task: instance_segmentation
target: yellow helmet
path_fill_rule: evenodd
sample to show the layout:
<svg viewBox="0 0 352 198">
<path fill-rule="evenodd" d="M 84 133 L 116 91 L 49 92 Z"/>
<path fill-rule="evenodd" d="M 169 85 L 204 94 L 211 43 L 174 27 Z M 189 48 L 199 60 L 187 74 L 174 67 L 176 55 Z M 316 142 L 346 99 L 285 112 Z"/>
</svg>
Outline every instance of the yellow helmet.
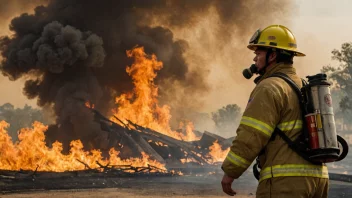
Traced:
<svg viewBox="0 0 352 198">
<path fill-rule="evenodd" d="M 264 47 L 280 49 L 288 51 L 293 52 L 295 56 L 305 56 L 305 54 L 298 51 L 297 50 L 297 45 L 296 40 L 293 34 L 287 27 L 280 25 L 271 25 L 267 27 L 262 31 L 258 30 L 257 30 L 252 37 L 249 42 L 248 48 L 252 50 L 256 50 L 257 47 Z"/>
</svg>

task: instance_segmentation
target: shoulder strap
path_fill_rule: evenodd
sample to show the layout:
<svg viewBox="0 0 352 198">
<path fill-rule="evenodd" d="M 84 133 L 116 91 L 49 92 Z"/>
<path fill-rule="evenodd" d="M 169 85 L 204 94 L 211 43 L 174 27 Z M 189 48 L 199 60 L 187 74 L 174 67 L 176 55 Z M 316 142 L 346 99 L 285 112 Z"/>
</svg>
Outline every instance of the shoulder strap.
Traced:
<svg viewBox="0 0 352 198">
<path fill-rule="evenodd" d="M 308 161 L 315 164 L 317 163 L 312 161 L 311 160 L 309 157 L 302 148 L 298 145 L 300 143 L 292 141 L 285 133 L 278 128 L 276 127 L 272 135 L 271 140 L 273 140 L 274 139 L 276 134 L 278 135 L 288 144 L 289 148 L 290 148 L 303 158 Z M 300 89 L 296 83 L 285 74 L 283 73 L 275 73 L 272 75 L 268 77 L 278 77 L 282 79 L 287 83 L 290 85 L 297 95 L 299 99 L 300 106 L 302 110 L 304 109 L 303 102 L 303 97 Z M 305 121 L 303 115 L 302 118 L 303 126 L 305 126 Z M 305 127 L 303 127 L 303 130 L 305 130 Z"/>
<path fill-rule="evenodd" d="M 297 95 L 299 99 L 300 103 L 301 104 L 303 100 L 303 96 L 302 95 L 301 90 L 295 82 L 285 74 L 283 73 L 275 73 L 268 77 L 278 77 L 284 80 L 290 85 Z"/>
</svg>

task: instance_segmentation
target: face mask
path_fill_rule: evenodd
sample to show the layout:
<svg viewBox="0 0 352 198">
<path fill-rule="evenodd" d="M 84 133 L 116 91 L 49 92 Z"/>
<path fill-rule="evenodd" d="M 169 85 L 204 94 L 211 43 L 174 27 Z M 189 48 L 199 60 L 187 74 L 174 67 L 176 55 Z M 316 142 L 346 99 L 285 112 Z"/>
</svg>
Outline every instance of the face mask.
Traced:
<svg viewBox="0 0 352 198">
<path fill-rule="evenodd" d="M 256 68 L 255 64 L 253 64 L 248 68 L 244 69 L 242 73 L 243 75 L 246 79 L 250 79 L 253 75 L 258 73 L 257 66 Z"/>
</svg>

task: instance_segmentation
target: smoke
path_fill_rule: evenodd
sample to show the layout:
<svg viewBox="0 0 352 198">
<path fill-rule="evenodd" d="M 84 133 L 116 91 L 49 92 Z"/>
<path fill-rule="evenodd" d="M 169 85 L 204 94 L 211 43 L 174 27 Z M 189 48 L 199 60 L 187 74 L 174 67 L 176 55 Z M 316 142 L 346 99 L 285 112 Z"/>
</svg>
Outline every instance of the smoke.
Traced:
<svg viewBox="0 0 352 198">
<path fill-rule="evenodd" d="M 176 82 L 165 81 L 158 86 L 163 90 L 167 89 L 169 93 L 162 97 L 168 97 L 168 104 L 172 104 L 172 116 L 179 118 L 188 118 L 193 121 L 198 120 L 199 117 L 193 117 L 192 111 L 213 112 L 228 104 L 237 104 L 244 108 L 247 102 L 254 83 L 243 79 L 241 71 L 252 63 L 253 55 L 252 51 L 247 49 L 248 40 L 252 35 L 254 31 L 272 24 L 282 24 L 290 27 L 291 15 L 296 12 L 296 8 L 292 1 L 277 1 L 273 0 L 264 4 L 257 1 L 192 1 L 197 8 L 191 8 L 192 5 L 182 6 L 175 6 L 175 10 L 161 9 L 157 13 L 163 12 L 163 17 L 158 16 L 147 18 L 153 26 L 159 26 L 168 27 L 174 34 L 175 38 L 187 40 L 189 47 L 183 54 L 187 64 L 188 70 L 186 77 L 190 86 L 184 86 Z M 204 129 L 215 132 L 215 126 L 211 119 L 204 119 L 201 121 L 197 121 L 196 128 L 200 130 Z M 206 85 L 206 93 L 197 91 L 202 90 L 202 85 Z M 196 2 L 206 4 L 204 7 L 200 6 L 197 7 Z M 173 12 L 182 13 L 178 15 L 172 15 Z M 205 79 L 206 84 L 198 83 Z M 186 16 L 187 20 L 183 20 L 183 16 Z M 176 4 L 181 2 L 177 0 Z M 189 83 L 190 80 L 195 83 Z M 235 128 L 232 133 L 235 134 Z M 195 87 L 200 88 L 195 90 Z"/>
<path fill-rule="evenodd" d="M 43 107 L 52 106 L 57 116 L 57 125 L 51 126 L 48 132 L 49 139 L 63 141 L 84 136 L 90 144 L 97 148 L 97 143 L 89 141 L 102 134 L 99 128 L 92 122 L 86 121 L 93 119 L 83 104 L 87 101 L 92 102 L 98 110 L 107 113 L 115 95 L 132 89 L 132 81 L 124 69 L 132 62 L 126 55 L 126 51 L 138 45 L 144 46 L 147 53 L 154 53 L 163 63 L 164 67 L 158 74 L 156 82 L 160 87 L 161 101 L 171 105 L 174 119 L 182 117 L 202 106 L 208 93 L 215 91 L 208 79 L 218 71 L 212 65 L 216 59 L 221 71 L 233 72 L 234 56 L 240 63 L 243 58 L 240 54 L 233 55 L 241 51 L 237 41 L 247 42 L 249 34 L 259 27 L 278 18 L 285 18 L 291 13 L 289 1 L 275 0 L 263 2 L 254 1 L 210 0 L 140 0 L 118 1 L 70 0 L 51 0 L 44 6 L 35 7 L 33 14 L 25 13 L 12 19 L 10 26 L 13 36 L 3 37 L 0 41 L 0 50 L 4 59 L 1 64 L 1 72 L 11 80 L 25 79 L 24 94 L 29 98 L 37 98 L 38 105 Z"/>
</svg>

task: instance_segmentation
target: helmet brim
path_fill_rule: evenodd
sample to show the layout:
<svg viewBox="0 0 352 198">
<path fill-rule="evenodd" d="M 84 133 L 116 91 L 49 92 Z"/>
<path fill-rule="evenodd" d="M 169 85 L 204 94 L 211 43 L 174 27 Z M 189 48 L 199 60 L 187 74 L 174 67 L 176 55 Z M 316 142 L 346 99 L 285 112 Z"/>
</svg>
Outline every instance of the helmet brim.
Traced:
<svg viewBox="0 0 352 198">
<path fill-rule="evenodd" d="M 297 56 L 301 57 L 306 56 L 304 53 L 297 51 L 293 49 L 287 48 L 278 47 L 265 45 L 266 44 L 250 44 L 246 47 L 249 49 L 254 51 L 259 47 L 271 48 L 282 49 L 288 51 L 293 52 L 295 56 Z"/>
</svg>

